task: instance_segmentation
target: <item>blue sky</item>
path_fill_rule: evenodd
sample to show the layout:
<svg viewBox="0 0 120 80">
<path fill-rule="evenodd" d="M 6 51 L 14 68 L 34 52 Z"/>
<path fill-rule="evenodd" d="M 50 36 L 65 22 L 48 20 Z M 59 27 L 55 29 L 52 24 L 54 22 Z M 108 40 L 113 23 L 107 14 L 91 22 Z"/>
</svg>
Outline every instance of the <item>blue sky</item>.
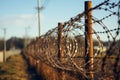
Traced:
<svg viewBox="0 0 120 80">
<path fill-rule="evenodd" d="M 7 29 L 7 39 L 13 36 L 20 37 L 22 37 L 21 38 L 25 36 L 25 29 L 28 28 L 27 30 L 27 34 L 31 37 L 35 37 L 38 36 L 37 16 L 37 9 L 36 11 L 37 4 L 37 0 L 0 0 L 0 28 L 5 28 Z M 73 17 L 80 13 L 84 11 L 84 1 L 86 0 L 40 0 L 40 4 L 45 7 L 41 12 L 41 18 L 42 34 L 43 34 L 49 30 L 57 26 L 58 22 L 62 22 L 67 21 L 72 17 Z M 92 0 L 94 6 L 98 4 L 104 0 Z M 97 14 L 97 10 L 94 14 L 99 17 L 100 16 L 104 16 L 104 14 L 98 13 Z M 3 36 L 3 31 L 0 29 L 0 38 L 4 37 Z M 117 1 L 119 0 L 115 0 L 113 1 Z"/>
</svg>

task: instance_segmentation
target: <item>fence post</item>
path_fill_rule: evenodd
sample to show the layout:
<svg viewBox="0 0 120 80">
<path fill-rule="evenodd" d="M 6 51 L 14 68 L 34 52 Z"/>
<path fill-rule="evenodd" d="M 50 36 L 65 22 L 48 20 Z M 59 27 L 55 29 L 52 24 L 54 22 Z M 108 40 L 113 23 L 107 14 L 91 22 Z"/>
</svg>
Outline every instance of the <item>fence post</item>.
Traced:
<svg viewBox="0 0 120 80">
<path fill-rule="evenodd" d="M 62 63 L 64 56 L 64 54 L 62 52 L 62 27 L 63 27 L 62 23 L 58 23 L 58 58 Z"/>
<path fill-rule="evenodd" d="M 89 77 L 90 78 L 93 80 L 94 79 L 93 68 L 94 68 L 93 63 L 94 59 L 93 61 L 93 45 L 92 32 L 92 2 L 90 1 L 85 1 L 85 53 L 86 57 L 85 61 L 87 65 L 85 67 L 88 72 L 87 74 Z"/>
<path fill-rule="evenodd" d="M 64 64 L 64 57 L 65 59 L 64 54 L 62 50 L 62 27 L 63 27 L 62 23 L 58 23 L 58 58 L 62 64 L 63 62 Z M 61 77 L 62 75 L 61 80 L 65 80 L 65 71 L 63 70 L 60 71 L 60 75 Z"/>
</svg>

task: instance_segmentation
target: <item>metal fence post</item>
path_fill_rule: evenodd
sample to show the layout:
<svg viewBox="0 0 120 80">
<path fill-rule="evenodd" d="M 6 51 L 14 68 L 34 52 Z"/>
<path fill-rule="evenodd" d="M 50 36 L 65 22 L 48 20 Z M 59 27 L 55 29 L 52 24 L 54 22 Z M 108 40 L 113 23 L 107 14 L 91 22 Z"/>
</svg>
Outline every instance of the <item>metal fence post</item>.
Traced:
<svg viewBox="0 0 120 80">
<path fill-rule="evenodd" d="M 86 66 L 86 70 L 88 71 L 87 75 L 92 79 L 94 79 L 93 68 L 94 68 L 93 63 L 93 45 L 92 32 L 92 2 L 90 1 L 85 1 L 85 51 L 86 59 L 85 60 L 87 65 Z"/>
</svg>

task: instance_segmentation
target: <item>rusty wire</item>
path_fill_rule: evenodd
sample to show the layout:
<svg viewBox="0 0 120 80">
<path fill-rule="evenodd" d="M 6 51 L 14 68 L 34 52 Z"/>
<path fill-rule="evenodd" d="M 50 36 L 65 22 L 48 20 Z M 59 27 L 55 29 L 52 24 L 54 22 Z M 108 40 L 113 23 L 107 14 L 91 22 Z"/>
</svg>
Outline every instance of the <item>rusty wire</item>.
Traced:
<svg viewBox="0 0 120 80">
<path fill-rule="evenodd" d="M 62 62 L 59 60 L 58 55 L 58 50 L 59 52 L 58 45 L 58 26 L 53 29 L 50 30 L 45 34 L 34 40 L 26 47 L 25 52 L 26 53 L 36 59 L 40 60 L 45 63 L 55 68 L 59 68 L 59 69 L 71 71 L 75 71 L 81 74 L 86 78 L 88 78 L 89 77 L 85 74 L 90 72 L 86 70 L 85 67 L 89 62 L 88 60 L 88 63 L 85 63 L 85 45 L 84 40 L 86 33 L 84 30 L 85 26 L 85 24 L 82 18 L 84 18 L 85 12 L 85 11 L 72 18 L 68 21 L 63 23 L 62 34 L 62 52 L 64 55 L 63 59 L 64 61 Z M 119 12 L 111 11 L 114 10 L 118 5 L 120 8 L 120 2 L 114 3 L 116 2 L 111 2 L 110 4 L 110 0 L 105 0 L 105 1 L 97 5 L 91 9 L 89 9 L 94 11 L 97 10 L 103 10 L 106 12 L 110 12 L 109 14 L 101 19 L 95 18 L 97 17 L 92 16 L 93 22 L 92 24 L 98 24 L 104 29 L 101 31 L 96 31 L 96 29 L 93 29 L 93 33 L 90 33 L 97 38 L 96 39 L 94 42 L 94 69 L 95 79 L 99 80 L 107 78 L 112 79 L 120 78 L 119 76 L 120 74 L 120 68 L 119 70 L 120 64 L 120 47 L 119 49 L 120 43 L 120 26 L 116 26 L 112 29 L 108 29 L 110 28 L 106 25 L 105 26 L 104 20 L 105 20 L 113 16 L 115 16 L 120 17 L 120 13 Z M 106 35 L 108 40 L 106 42 L 102 40 L 101 36 L 101 32 L 104 35 Z M 87 48 L 87 53 L 89 50 L 89 48 Z M 113 33 L 116 33 L 116 35 L 113 35 Z M 104 6 L 105 6 L 105 8 L 101 8 Z M 104 51 L 104 46 L 106 47 L 105 49 Z M 117 24 L 120 25 L 120 23 Z M 89 42 L 88 45 L 89 47 Z"/>
</svg>

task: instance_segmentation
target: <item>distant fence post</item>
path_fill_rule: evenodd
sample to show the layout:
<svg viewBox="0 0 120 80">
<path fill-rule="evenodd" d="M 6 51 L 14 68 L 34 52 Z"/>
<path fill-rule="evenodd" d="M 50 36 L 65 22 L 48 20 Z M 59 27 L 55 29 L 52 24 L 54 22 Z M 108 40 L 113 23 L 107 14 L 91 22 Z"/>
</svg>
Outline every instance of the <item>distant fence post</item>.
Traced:
<svg viewBox="0 0 120 80">
<path fill-rule="evenodd" d="M 90 1 L 85 1 L 85 53 L 86 57 L 85 61 L 87 65 L 85 66 L 87 67 L 85 67 L 88 72 L 87 75 L 93 80 L 94 78 L 93 67 L 94 69 L 93 62 L 93 45 L 92 32 L 92 9 L 91 11 L 92 7 L 92 2 Z"/>
</svg>

